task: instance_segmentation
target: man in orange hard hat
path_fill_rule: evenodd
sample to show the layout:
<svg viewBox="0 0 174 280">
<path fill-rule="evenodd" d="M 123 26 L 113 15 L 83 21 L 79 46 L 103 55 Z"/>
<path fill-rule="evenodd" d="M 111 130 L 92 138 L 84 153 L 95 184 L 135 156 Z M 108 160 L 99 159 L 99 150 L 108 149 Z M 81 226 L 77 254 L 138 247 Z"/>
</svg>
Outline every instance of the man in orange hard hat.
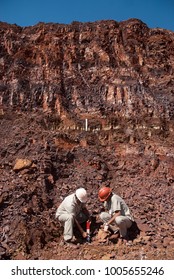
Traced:
<svg viewBox="0 0 174 280">
<path fill-rule="evenodd" d="M 101 212 L 100 217 L 104 224 L 104 230 L 107 232 L 108 228 L 113 230 L 114 226 L 115 226 L 120 229 L 119 230 L 120 236 L 120 241 L 118 242 L 126 241 L 128 240 L 127 231 L 128 228 L 130 228 L 134 220 L 127 205 L 123 199 L 119 196 L 112 192 L 111 188 L 109 187 L 103 187 L 99 190 L 98 195 L 100 202 L 104 202 L 104 206 L 107 211 L 108 212 Z"/>
<path fill-rule="evenodd" d="M 74 224 L 77 224 L 76 225 L 80 232 L 83 238 L 87 238 L 87 234 L 83 229 L 80 224 L 82 223 L 89 218 L 89 213 L 85 205 L 85 204 L 87 200 L 87 191 L 83 188 L 78 188 L 75 192 L 67 196 L 61 203 L 57 209 L 56 213 L 56 217 L 59 221 L 63 223 L 64 227 L 64 244 L 74 244 L 73 231 Z"/>
</svg>

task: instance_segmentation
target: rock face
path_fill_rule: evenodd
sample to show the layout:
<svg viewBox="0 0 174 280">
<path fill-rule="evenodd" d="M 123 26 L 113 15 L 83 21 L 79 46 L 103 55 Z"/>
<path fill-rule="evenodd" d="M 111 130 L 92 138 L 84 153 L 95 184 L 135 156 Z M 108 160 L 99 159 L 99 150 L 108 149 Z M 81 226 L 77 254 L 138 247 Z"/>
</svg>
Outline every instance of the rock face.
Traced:
<svg viewBox="0 0 174 280">
<path fill-rule="evenodd" d="M 41 108 L 45 111 L 55 112 L 64 122 L 65 127 L 84 127 L 82 120 L 86 118 L 98 120 L 98 127 L 114 126 L 118 119 L 136 120 L 138 122 L 150 117 L 153 125 L 162 125 L 159 120 L 167 121 L 173 118 L 173 108 L 174 48 L 174 36 L 173 32 L 161 29 L 150 29 L 142 22 L 136 19 L 132 19 L 124 22 L 102 21 L 91 23 L 83 23 L 75 22 L 70 25 L 50 24 L 40 23 L 32 27 L 22 28 L 14 25 L 0 24 L 1 30 L 0 34 L 1 46 L 0 70 L 1 80 L 0 90 L 1 94 L 1 110 L 11 107 L 24 111 L 30 111 Z"/>
<path fill-rule="evenodd" d="M 31 27 L 22 28 L 18 26 L 0 23 L 0 192 L 0 236 L 1 240 L 0 251 L 0 259 L 41 259 L 52 258 L 63 259 L 88 258 L 103 258 L 106 253 L 103 247 L 94 250 L 94 254 L 78 249 L 72 256 L 72 252 L 62 251 L 58 244 L 62 229 L 55 219 L 55 211 L 61 200 L 79 186 L 85 186 L 89 194 L 88 208 L 96 219 L 101 206 L 97 198 L 98 188 L 104 184 L 109 185 L 126 200 L 139 226 L 140 234 L 137 238 L 130 231 L 130 237 L 134 240 L 131 255 L 129 249 L 117 257 L 122 258 L 141 258 L 142 245 L 146 253 L 146 259 L 160 258 L 173 259 L 172 251 L 165 248 L 172 248 L 174 241 L 173 227 L 174 223 L 173 201 L 174 197 L 174 154 L 173 150 L 174 114 L 174 32 L 162 29 L 149 29 L 146 24 L 135 18 L 124 22 L 102 21 L 91 23 L 74 22 L 70 25 L 40 23 Z M 97 224 L 91 225 L 95 233 Z M 113 255 L 111 250 L 108 255 Z"/>
</svg>

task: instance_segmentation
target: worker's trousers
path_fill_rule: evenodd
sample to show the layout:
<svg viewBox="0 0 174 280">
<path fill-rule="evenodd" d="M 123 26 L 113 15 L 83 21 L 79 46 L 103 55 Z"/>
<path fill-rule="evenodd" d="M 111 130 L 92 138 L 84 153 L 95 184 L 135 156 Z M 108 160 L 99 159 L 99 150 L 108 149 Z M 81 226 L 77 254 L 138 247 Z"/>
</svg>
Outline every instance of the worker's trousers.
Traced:
<svg viewBox="0 0 174 280">
<path fill-rule="evenodd" d="M 121 216 L 117 216 L 114 223 L 109 227 L 112 229 L 114 229 L 114 226 L 117 226 L 119 228 L 120 236 L 122 237 L 126 237 L 127 233 L 127 229 L 131 227 L 132 223 L 132 222 L 127 216 L 123 216 L 119 215 Z M 101 220 L 105 223 L 106 223 L 111 219 L 111 215 L 107 212 L 102 212 L 100 215 Z"/>
<path fill-rule="evenodd" d="M 60 214 L 62 215 L 58 216 L 58 220 L 64 224 L 64 240 L 67 241 L 72 239 L 73 238 L 73 234 L 74 218 L 75 218 L 73 214 L 65 213 L 67 214 Z M 80 222 L 78 223 L 83 223 L 86 219 L 85 213 L 81 212 L 76 216 L 76 219 Z"/>
</svg>

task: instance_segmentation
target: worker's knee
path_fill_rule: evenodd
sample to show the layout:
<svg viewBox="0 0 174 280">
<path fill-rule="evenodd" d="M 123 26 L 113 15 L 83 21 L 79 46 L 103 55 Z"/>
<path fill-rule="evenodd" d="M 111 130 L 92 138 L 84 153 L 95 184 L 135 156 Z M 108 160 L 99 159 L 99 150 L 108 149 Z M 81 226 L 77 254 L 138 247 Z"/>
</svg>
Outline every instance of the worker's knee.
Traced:
<svg viewBox="0 0 174 280">
<path fill-rule="evenodd" d="M 74 215 L 70 214 L 63 214 L 59 216 L 58 219 L 59 221 L 64 223 L 68 221 L 71 222 L 75 221 L 74 220 Z"/>
<path fill-rule="evenodd" d="M 124 222 L 121 216 L 117 216 L 119 217 L 116 217 L 115 222 L 116 220 L 116 223 L 118 226 L 122 224 Z"/>
<path fill-rule="evenodd" d="M 73 222 L 74 220 L 74 215 L 70 214 L 67 214 L 67 220 Z"/>
<path fill-rule="evenodd" d="M 99 216 L 100 219 L 103 220 L 104 214 L 104 212 L 101 212 Z"/>
<path fill-rule="evenodd" d="M 108 213 L 106 212 L 101 212 L 99 216 L 102 221 L 105 221 L 108 217 Z"/>
</svg>

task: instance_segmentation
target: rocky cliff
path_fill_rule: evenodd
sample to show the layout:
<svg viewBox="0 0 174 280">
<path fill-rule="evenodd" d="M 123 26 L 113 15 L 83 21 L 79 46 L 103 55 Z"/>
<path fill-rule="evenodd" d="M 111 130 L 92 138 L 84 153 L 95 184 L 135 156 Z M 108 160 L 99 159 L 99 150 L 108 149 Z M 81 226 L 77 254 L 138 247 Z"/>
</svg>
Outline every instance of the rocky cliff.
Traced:
<svg viewBox="0 0 174 280">
<path fill-rule="evenodd" d="M 142 246 L 147 258 L 173 258 L 172 249 L 174 242 L 173 227 L 174 215 L 173 211 L 174 187 L 174 154 L 173 150 L 174 114 L 174 32 L 162 29 L 149 29 L 145 23 L 134 18 L 123 22 L 101 21 L 90 23 L 74 22 L 70 25 L 41 23 L 25 28 L 0 22 L 0 192 L 0 236 L 1 240 L 0 255 L 3 259 L 79 258 L 86 259 L 104 258 L 105 251 L 110 252 L 109 258 L 141 258 Z M 107 183 L 119 194 L 125 198 L 138 222 L 141 233 L 139 237 L 130 236 L 133 240 L 132 249 L 113 255 L 112 250 L 117 251 L 116 245 L 94 249 L 94 254 L 89 252 L 85 244 L 72 255 L 71 251 L 62 251 L 58 244 L 62 231 L 54 217 L 56 208 L 64 196 L 71 192 L 78 186 L 85 186 L 89 193 L 88 206 L 96 220 L 101 207 L 97 199 L 98 187 Z M 97 224 L 94 223 L 94 243 Z"/>
<path fill-rule="evenodd" d="M 40 23 L 31 27 L 22 28 L 18 26 L 1 23 L 0 33 L 1 47 L 0 70 L 1 82 L 0 87 L 2 112 L 11 107 L 16 110 L 29 111 L 40 109 L 53 112 L 63 121 L 66 128 L 78 126 L 82 126 L 81 121 L 85 119 L 99 119 L 99 127 L 112 126 L 119 119 L 134 120 L 138 122 L 150 118 L 153 125 L 160 125 L 159 120 L 167 121 L 173 119 L 173 108 L 174 46 L 174 36 L 173 32 L 161 29 L 149 29 L 146 24 L 135 18 L 124 22 L 102 21 L 91 23 L 85 23 L 75 22 L 70 25 L 50 24 Z"/>
</svg>

